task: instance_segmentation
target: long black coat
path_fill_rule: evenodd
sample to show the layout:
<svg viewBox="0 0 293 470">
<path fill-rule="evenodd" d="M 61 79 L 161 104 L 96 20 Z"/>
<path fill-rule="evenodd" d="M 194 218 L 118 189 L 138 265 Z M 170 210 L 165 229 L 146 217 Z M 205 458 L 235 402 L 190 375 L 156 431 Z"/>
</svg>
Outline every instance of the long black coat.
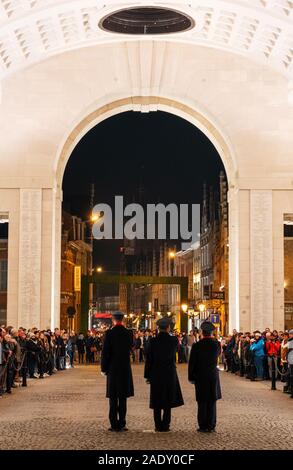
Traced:
<svg viewBox="0 0 293 470">
<path fill-rule="evenodd" d="M 133 336 L 132 331 L 128 330 L 122 325 L 117 325 L 106 332 L 102 350 L 101 365 L 101 371 L 107 374 L 107 384 L 106 397 L 109 398 L 118 398 L 116 397 L 126 398 L 134 395 L 134 391 L 131 367 L 130 362 L 130 355 L 133 343 Z"/>
<path fill-rule="evenodd" d="M 221 398 L 221 393 L 219 375 L 219 371 L 217 367 L 217 363 L 218 357 L 221 351 L 220 343 L 215 338 L 204 338 L 198 342 L 193 344 L 190 356 L 188 370 L 188 380 L 195 382 L 196 396 L 196 401 L 215 401 Z"/>
<path fill-rule="evenodd" d="M 157 337 L 150 340 L 147 350 L 144 376 L 150 383 L 150 408 L 157 408 L 161 409 L 182 406 L 184 403 L 178 378 L 176 368 L 176 354 L 178 343 L 177 338 L 171 336 L 165 332 L 160 332 Z"/>
</svg>

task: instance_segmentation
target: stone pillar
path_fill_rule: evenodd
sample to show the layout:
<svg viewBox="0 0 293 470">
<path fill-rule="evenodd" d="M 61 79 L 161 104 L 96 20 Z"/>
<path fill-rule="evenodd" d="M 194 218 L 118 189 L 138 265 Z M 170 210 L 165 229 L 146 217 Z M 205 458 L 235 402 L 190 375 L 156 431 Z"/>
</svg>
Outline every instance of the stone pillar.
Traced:
<svg viewBox="0 0 293 470">
<path fill-rule="evenodd" d="M 258 329 L 262 331 L 266 327 L 274 328 L 273 321 L 273 236 L 272 213 L 272 190 L 250 190 L 250 270 L 251 292 L 251 331 Z"/>
<path fill-rule="evenodd" d="M 61 278 L 61 241 L 62 219 L 62 195 L 61 190 L 57 189 L 53 189 L 53 213 L 52 236 L 52 279 L 51 302 L 51 329 L 55 328 L 60 326 L 60 300 Z"/>
<path fill-rule="evenodd" d="M 240 190 L 239 193 L 239 300 L 240 322 L 239 331 L 250 331 L 251 315 L 250 293 L 251 289 L 250 272 L 251 267 L 250 264 L 250 233 L 249 229 L 250 225 L 250 190 Z"/>
<path fill-rule="evenodd" d="M 238 190 L 229 190 L 228 198 L 229 210 L 229 332 L 231 332 L 234 328 L 239 329 L 239 194 Z"/>
<path fill-rule="evenodd" d="M 248 331 L 250 328 L 250 249 L 249 226 L 250 203 L 248 190 L 233 189 L 229 191 L 228 197 L 229 213 L 229 333 L 235 328 L 238 331 Z"/>
<path fill-rule="evenodd" d="M 19 256 L 18 311 L 18 326 L 23 326 L 27 328 L 34 326 L 40 328 L 41 286 L 41 264 L 42 242 L 42 189 L 20 189 L 20 204 L 19 227 Z"/>
<path fill-rule="evenodd" d="M 48 188 L 42 190 L 42 241 L 41 274 L 41 328 L 53 328 L 59 325 L 60 291 L 60 259 L 61 240 L 60 238 L 61 230 L 61 202 L 60 197 L 54 189 Z"/>
</svg>

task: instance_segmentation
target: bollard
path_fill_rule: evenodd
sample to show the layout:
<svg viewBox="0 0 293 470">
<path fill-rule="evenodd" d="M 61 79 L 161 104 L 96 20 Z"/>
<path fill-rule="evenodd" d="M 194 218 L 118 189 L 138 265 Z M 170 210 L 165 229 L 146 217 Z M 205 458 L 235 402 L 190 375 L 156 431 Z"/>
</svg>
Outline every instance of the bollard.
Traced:
<svg viewBox="0 0 293 470">
<path fill-rule="evenodd" d="M 272 356 L 272 375 L 271 390 L 276 390 L 276 371 L 275 362 L 275 358 L 276 357 Z"/>
</svg>

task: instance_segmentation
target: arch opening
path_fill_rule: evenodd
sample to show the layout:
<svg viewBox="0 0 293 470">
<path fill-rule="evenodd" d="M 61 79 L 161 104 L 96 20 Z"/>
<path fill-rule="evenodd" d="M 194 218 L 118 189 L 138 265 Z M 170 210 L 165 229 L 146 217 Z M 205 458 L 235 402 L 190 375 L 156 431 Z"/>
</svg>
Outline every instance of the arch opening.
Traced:
<svg viewBox="0 0 293 470">
<path fill-rule="evenodd" d="M 155 96 L 134 96 L 114 101 L 110 101 L 105 104 L 92 104 L 82 115 L 78 116 L 71 128 L 67 131 L 58 148 L 54 165 L 56 190 L 61 190 L 63 178 L 67 163 L 74 149 L 83 136 L 95 126 L 110 117 L 128 111 L 133 111 L 145 113 L 160 111 L 166 112 L 182 118 L 192 124 L 206 135 L 216 149 L 223 163 L 227 177 L 229 189 L 234 189 L 237 185 L 238 171 L 236 157 L 231 143 L 228 136 L 221 130 L 220 126 L 213 117 L 193 104 L 186 104 L 177 100 Z"/>
<path fill-rule="evenodd" d="M 123 120 L 123 116 L 130 115 L 136 119 L 139 115 L 143 121 L 143 119 L 147 118 L 151 119 L 153 115 L 159 118 L 160 114 L 165 114 L 183 124 L 193 130 L 195 134 L 201 135 L 204 140 L 209 143 L 210 147 L 214 149 L 214 154 L 218 157 L 223 174 L 225 173 L 223 164 L 221 160 L 221 156 L 218 150 L 219 148 L 222 154 L 226 152 L 226 165 L 225 167 L 227 178 L 224 176 L 226 185 L 229 178 L 227 168 L 228 167 L 231 175 L 233 168 L 233 163 L 231 160 L 231 155 L 228 149 L 228 145 L 217 130 L 209 123 L 209 130 L 205 133 L 198 127 L 194 126 L 195 116 L 186 119 L 186 110 L 181 104 L 181 108 L 175 108 L 175 112 L 170 113 L 170 107 L 165 103 L 160 102 L 159 107 L 157 102 L 157 108 L 164 112 L 145 114 L 135 114 L 127 112 L 130 109 L 134 110 L 134 105 L 133 101 L 130 103 L 120 103 L 120 106 L 113 107 L 108 105 L 102 110 L 105 112 L 94 112 L 84 121 L 83 125 L 79 124 L 75 131 L 70 140 L 67 139 L 66 144 L 63 148 L 60 159 L 57 166 L 57 171 L 59 168 L 60 186 L 62 177 L 65 170 L 65 180 L 68 169 L 70 166 L 70 160 L 88 137 L 90 135 L 95 133 L 95 129 L 101 129 L 107 127 L 107 124 L 112 120 Z M 206 241 L 201 239 L 198 252 L 202 258 L 203 246 L 200 245 L 207 245 L 211 240 L 206 238 Z M 68 203 L 67 197 L 68 183 L 64 187 L 64 200 Z M 217 142 L 217 147 L 213 145 L 210 135 L 213 135 L 214 142 Z M 88 193 L 89 197 L 88 202 L 88 208 L 90 205 L 90 198 L 89 183 L 88 185 Z M 227 315 L 228 307 L 228 300 L 226 297 L 226 310 L 225 314 Z M 218 287 L 219 291 L 225 287 L 220 283 Z M 201 297 L 204 298 L 204 290 L 202 286 L 201 293 Z M 167 256 L 170 251 L 170 246 L 167 246 Z M 210 285 L 210 290 L 211 296 L 213 288 Z M 226 316 L 225 320 L 228 329 L 227 317 Z M 174 251 L 180 251 L 176 246 Z M 216 136 L 221 137 L 219 140 L 216 140 Z M 138 110 L 138 103 L 136 103 L 136 110 Z M 183 117 L 183 119 L 179 119 L 175 116 Z M 228 225 L 226 225 L 227 231 L 227 237 L 228 235 Z M 228 247 L 228 240 L 226 240 L 226 247 Z M 225 193 L 227 196 L 227 185 L 226 187 Z M 226 288 L 228 292 L 228 280 Z M 200 117 L 199 112 L 196 117 Z M 92 265 L 97 265 L 97 260 L 96 262 Z M 209 307 L 209 313 L 211 313 L 211 309 Z M 203 127 L 203 121 L 200 126 Z M 209 250 L 206 246 L 206 252 Z M 179 269 L 179 264 L 176 269 Z M 110 271 L 114 269 L 107 269 Z M 175 295 L 174 292 L 171 297 Z M 155 303 L 153 297 L 153 304 Z M 102 243 L 100 241 L 96 243 Z M 206 135 L 208 132 L 209 136 Z M 145 304 L 144 311 L 146 308 Z"/>
</svg>

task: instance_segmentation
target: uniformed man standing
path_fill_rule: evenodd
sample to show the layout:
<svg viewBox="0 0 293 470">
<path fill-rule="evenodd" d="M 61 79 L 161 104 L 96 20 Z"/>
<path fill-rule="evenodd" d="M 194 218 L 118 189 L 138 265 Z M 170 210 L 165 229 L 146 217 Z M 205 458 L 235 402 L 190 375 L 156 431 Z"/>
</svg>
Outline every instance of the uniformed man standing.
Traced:
<svg viewBox="0 0 293 470">
<path fill-rule="evenodd" d="M 118 432 L 121 431 L 127 431 L 126 424 L 127 400 L 128 397 L 134 396 L 134 391 L 131 367 L 130 362 L 130 355 L 133 343 L 133 336 L 132 332 L 124 327 L 123 323 L 124 314 L 121 312 L 113 312 L 113 321 L 114 325 L 112 329 L 106 332 L 102 350 L 101 365 L 101 369 L 102 375 L 107 375 L 107 384 L 106 397 L 109 398 L 109 418 L 111 426 L 109 430 Z"/>
<path fill-rule="evenodd" d="M 169 318 L 163 318 L 156 322 L 159 329 L 157 337 L 151 338 L 147 350 L 145 366 L 145 378 L 150 385 L 150 408 L 153 409 L 155 426 L 156 432 L 168 432 L 170 429 L 171 415 L 171 408 L 181 406 L 184 404 L 180 386 L 176 370 L 176 353 L 178 346 L 178 341 L 176 337 L 170 336 L 171 322 Z"/>
<path fill-rule="evenodd" d="M 198 432 L 211 432 L 215 430 L 216 424 L 216 401 L 221 398 L 221 393 L 219 377 L 219 371 L 217 367 L 218 360 L 221 350 L 220 343 L 211 335 L 215 327 L 211 322 L 206 321 L 201 324 L 202 336 L 200 341 L 193 344 L 191 351 L 188 369 L 188 378 L 191 383 L 195 385 L 196 397 L 198 404 Z"/>
</svg>

